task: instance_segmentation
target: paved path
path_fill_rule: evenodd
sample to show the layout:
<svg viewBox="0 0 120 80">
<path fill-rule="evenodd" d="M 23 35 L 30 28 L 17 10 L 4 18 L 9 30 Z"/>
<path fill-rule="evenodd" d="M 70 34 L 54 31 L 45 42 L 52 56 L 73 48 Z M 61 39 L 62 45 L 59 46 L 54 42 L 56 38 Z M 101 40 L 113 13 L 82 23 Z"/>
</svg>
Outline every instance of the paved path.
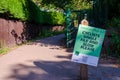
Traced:
<svg viewBox="0 0 120 80">
<path fill-rule="evenodd" d="M 71 56 L 72 52 L 69 52 L 61 46 L 60 42 L 63 37 L 64 39 L 64 35 L 62 33 L 62 35 L 51 37 L 45 39 L 37 40 L 34 42 L 20 47 L 12 51 L 7 54 L 0 57 L 0 80 L 78 80 L 79 74 L 79 64 L 71 62 L 70 61 Z M 120 68 L 112 65 L 110 64 L 106 64 L 102 63 L 98 66 L 100 67 L 89 67 L 89 80 L 120 80 Z"/>
</svg>

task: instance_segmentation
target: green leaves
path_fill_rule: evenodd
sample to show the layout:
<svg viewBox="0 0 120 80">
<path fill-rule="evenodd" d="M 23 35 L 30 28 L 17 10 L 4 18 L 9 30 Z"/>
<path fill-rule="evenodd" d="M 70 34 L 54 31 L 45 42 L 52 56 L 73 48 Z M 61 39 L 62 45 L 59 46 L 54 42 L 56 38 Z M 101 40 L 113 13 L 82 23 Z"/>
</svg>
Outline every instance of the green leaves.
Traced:
<svg viewBox="0 0 120 80">
<path fill-rule="evenodd" d="M 8 16 L 10 18 L 14 18 L 19 19 L 23 21 L 31 21 L 38 22 L 36 20 L 37 18 L 37 20 L 40 19 L 41 15 L 40 17 L 40 11 L 38 7 L 30 0 L 1 0 L 0 3 L 0 13 L 5 14 L 5 13 L 10 14 L 5 16 Z"/>
<path fill-rule="evenodd" d="M 120 35 L 115 33 L 112 35 L 112 41 L 110 42 L 112 42 L 110 46 L 110 50 L 109 55 L 113 56 L 114 57 L 120 58 L 120 38 L 119 37 Z"/>
<path fill-rule="evenodd" d="M 42 13 L 43 19 L 43 23 L 41 24 L 45 24 L 56 25 L 64 25 L 65 21 L 65 15 L 63 13 L 57 12 L 49 12 L 43 11 Z"/>
<path fill-rule="evenodd" d="M 110 27 L 118 29 L 119 32 L 120 30 L 120 18 L 118 17 L 113 17 L 112 19 L 107 22 L 107 26 Z"/>
<path fill-rule="evenodd" d="M 25 15 L 22 1 L 24 0 L 1 0 L 0 3 L 0 13 L 4 13 L 2 14 L 6 13 L 10 15 L 5 15 L 12 18 L 20 18 L 22 20 L 26 20 L 26 19 Z M 25 4 L 25 1 L 24 2 Z"/>
<path fill-rule="evenodd" d="M 34 4 L 31 0 L 1 0 L 0 3 L 0 12 L 1 14 L 5 14 L 6 16 L 10 18 L 17 19 L 24 21 L 27 21 L 39 24 L 53 24 L 51 25 L 58 24 L 63 24 L 65 21 L 65 15 L 64 17 L 63 13 L 57 12 L 52 12 L 40 11 L 40 9 L 36 6 L 35 2 Z"/>
</svg>

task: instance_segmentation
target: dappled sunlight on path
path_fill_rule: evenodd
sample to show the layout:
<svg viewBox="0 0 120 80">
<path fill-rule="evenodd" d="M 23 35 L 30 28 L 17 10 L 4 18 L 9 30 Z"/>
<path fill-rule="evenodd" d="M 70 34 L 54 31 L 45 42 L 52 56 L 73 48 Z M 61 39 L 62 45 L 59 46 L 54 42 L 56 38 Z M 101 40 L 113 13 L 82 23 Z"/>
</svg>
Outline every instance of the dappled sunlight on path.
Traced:
<svg viewBox="0 0 120 80">
<path fill-rule="evenodd" d="M 63 35 L 60 35 L 43 39 L 34 41 L 34 42 L 22 46 L 12 51 L 7 54 L 0 57 L 0 76 L 0 80 L 78 80 L 80 75 L 79 76 L 80 69 L 79 71 L 80 65 L 81 64 L 75 63 L 74 63 L 70 61 L 73 49 L 66 49 L 64 46 L 64 44 L 61 44 L 62 39 L 66 36 L 62 34 Z M 95 67 L 89 66 L 89 75 L 88 73 L 89 80 L 120 80 L 120 67 L 114 66 L 115 64 L 114 65 L 110 63 L 104 63 L 101 59 L 98 67 Z"/>
</svg>

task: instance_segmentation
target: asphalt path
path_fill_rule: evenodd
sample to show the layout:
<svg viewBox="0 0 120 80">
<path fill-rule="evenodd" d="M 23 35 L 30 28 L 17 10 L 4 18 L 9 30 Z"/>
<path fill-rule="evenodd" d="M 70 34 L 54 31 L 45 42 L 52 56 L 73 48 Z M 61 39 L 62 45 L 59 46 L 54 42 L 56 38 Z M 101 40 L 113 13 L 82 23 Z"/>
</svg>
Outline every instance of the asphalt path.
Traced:
<svg viewBox="0 0 120 80">
<path fill-rule="evenodd" d="M 79 80 L 80 72 L 80 64 L 76 63 L 70 61 L 72 53 L 72 51 L 73 50 L 64 48 L 63 46 L 62 39 L 66 36 L 63 34 L 60 35 L 43 39 L 37 40 L 28 44 L 21 46 L 14 50 L 13 50 L 5 55 L 1 56 L 0 59 L 0 80 Z M 120 69 L 119 67 L 112 64 L 107 64 L 102 62 L 96 67 L 88 66 L 88 74 L 89 80 L 120 80 Z"/>
</svg>

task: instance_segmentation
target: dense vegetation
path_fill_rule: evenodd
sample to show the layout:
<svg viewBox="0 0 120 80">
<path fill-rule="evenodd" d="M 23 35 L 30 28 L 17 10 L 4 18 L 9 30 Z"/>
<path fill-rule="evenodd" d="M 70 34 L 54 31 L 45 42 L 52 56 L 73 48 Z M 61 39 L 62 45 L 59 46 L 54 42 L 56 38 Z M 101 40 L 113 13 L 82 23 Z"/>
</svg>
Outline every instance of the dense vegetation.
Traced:
<svg viewBox="0 0 120 80">
<path fill-rule="evenodd" d="M 109 48 L 107 48 L 107 52 L 108 54 L 116 57 L 120 57 L 120 37 L 119 39 L 120 35 L 120 14 L 119 16 L 120 12 L 120 1 L 118 0 L 93 0 L 95 1 L 94 8 L 94 13 L 95 23 L 98 25 L 95 25 L 101 27 L 102 25 L 104 29 L 105 27 L 108 31 L 109 32 L 110 32 L 108 39 L 108 41 L 109 39 L 111 43 L 109 43 Z"/>
<path fill-rule="evenodd" d="M 27 21 L 40 24 L 54 24 L 52 25 L 57 24 L 63 24 L 65 22 L 65 18 L 63 14 L 63 13 L 54 12 L 50 12 L 48 13 L 45 11 L 40 11 L 39 7 L 35 6 L 37 5 L 35 4 L 30 0 L 1 0 L 0 3 L 0 17 L 3 17 L 9 19 L 16 19 L 24 21 Z M 48 18 L 48 22 L 47 20 Z"/>
<path fill-rule="evenodd" d="M 63 10 L 67 10 L 68 8 L 74 10 L 79 10 L 83 9 L 81 10 L 86 9 L 88 9 L 93 6 L 90 4 L 92 4 L 92 0 L 60 0 L 62 1 L 56 0 L 33 0 L 38 6 L 46 9 L 52 9 Z"/>
<path fill-rule="evenodd" d="M 29 14 L 28 5 L 27 3 L 26 5 L 27 1 L 25 0 L 1 0 L 0 3 L 0 9 L 1 17 L 13 18 L 17 18 L 23 20 L 28 20 L 29 16 L 28 12 Z M 2 13 L 3 13 L 3 14 L 2 15 Z M 5 16 L 2 16 L 3 15 Z"/>
<path fill-rule="evenodd" d="M 69 9 L 74 10 L 80 10 L 84 12 L 84 11 L 92 11 L 91 9 L 93 9 L 93 15 L 90 17 L 93 21 L 93 23 L 97 25 L 94 26 L 97 26 L 102 27 L 107 29 L 110 28 L 113 30 L 111 36 L 111 41 L 110 50 L 108 50 L 110 55 L 113 53 L 115 53 L 114 56 L 120 56 L 120 37 L 119 39 L 120 33 L 120 1 L 118 0 L 1 0 L 0 3 L 0 17 L 2 17 L 8 19 L 15 19 L 19 20 L 26 21 L 39 24 L 50 24 L 54 25 L 58 24 L 63 25 L 65 22 L 65 17 L 64 13 Z M 92 12 L 91 12 L 87 14 L 90 15 L 92 14 Z M 35 3 L 32 2 L 34 1 Z"/>
<path fill-rule="evenodd" d="M 68 8 L 74 10 L 80 10 L 92 8 L 92 1 L 84 0 L 77 0 L 79 1 L 73 0 L 60 0 L 62 1 L 57 0 L 53 1 L 55 0 L 33 0 L 36 4 L 34 4 L 32 1 L 32 0 L 1 0 L 0 3 L 0 17 L 3 17 L 9 19 L 16 19 L 24 21 L 27 21 L 40 24 L 51 24 L 53 25 L 58 24 L 62 24 L 62 26 L 65 22 L 65 18 L 64 13 Z M 36 6 L 36 5 L 37 4 L 39 7 Z"/>
<path fill-rule="evenodd" d="M 45 10 L 54 11 L 66 13 L 68 10 L 73 11 L 73 10 L 77 10 L 80 12 L 76 13 L 72 13 L 71 15 L 73 16 L 71 18 L 75 19 L 77 15 L 78 15 L 80 19 L 77 20 L 79 20 L 83 19 L 83 15 L 86 13 L 87 13 L 89 18 L 93 17 L 92 16 L 92 9 L 93 1 L 91 0 L 60 0 L 62 1 L 56 0 L 33 0 L 40 8 L 41 10 Z"/>
<path fill-rule="evenodd" d="M 112 35 L 111 40 L 112 44 L 111 42 L 110 48 L 108 53 L 113 56 L 118 57 L 120 57 L 120 1 L 118 0 L 109 0 L 108 3 L 109 8 L 108 11 L 108 18 L 106 26 L 112 30 L 112 34 L 110 35 Z"/>
<path fill-rule="evenodd" d="M 120 57 L 120 53 L 119 55 L 120 49 L 120 37 L 119 39 L 120 33 L 120 14 L 119 16 L 120 12 L 120 1 L 118 0 L 60 0 L 62 1 L 56 0 L 33 0 L 39 7 L 47 10 L 48 9 L 53 10 L 66 11 L 68 8 L 72 10 L 79 10 L 83 11 L 87 10 L 88 11 L 93 8 L 93 15 L 95 16 L 91 16 L 91 21 L 93 18 L 93 22 L 94 26 L 101 27 L 103 28 L 112 30 L 111 34 L 110 34 L 111 36 L 110 37 L 111 43 L 109 47 L 111 48 L 109 49 L 107 49 L 107 53 L 113 56 Z M 88 15 L 90 15 L 89 12 Z M 90 13 L 92 13 L 91 11 Z"/>
</svg>

